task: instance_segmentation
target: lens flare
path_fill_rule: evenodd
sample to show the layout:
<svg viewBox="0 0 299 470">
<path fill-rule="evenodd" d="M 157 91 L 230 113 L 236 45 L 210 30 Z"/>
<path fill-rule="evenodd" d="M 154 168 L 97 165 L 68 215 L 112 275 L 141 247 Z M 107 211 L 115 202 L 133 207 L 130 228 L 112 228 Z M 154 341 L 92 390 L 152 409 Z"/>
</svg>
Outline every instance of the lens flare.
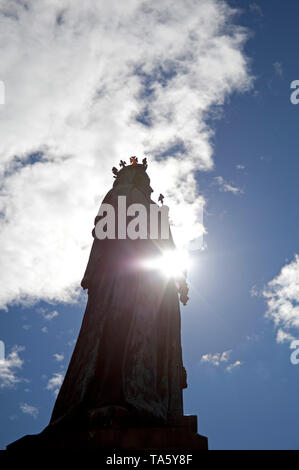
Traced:
<svg viewBox="0 0 299 470">
<path fill-rule="evenodd" d="M 160 256 L 156 258 L 143 261 L 144 267 L 148 269 L 152 269 L 161 271 L 167 278 L 174 278 L 182 276 L 185 272 L 190 266 L 190 260 L 188 252 L 181 250 L 170 250 L 165 252 Z"/>
</svg>

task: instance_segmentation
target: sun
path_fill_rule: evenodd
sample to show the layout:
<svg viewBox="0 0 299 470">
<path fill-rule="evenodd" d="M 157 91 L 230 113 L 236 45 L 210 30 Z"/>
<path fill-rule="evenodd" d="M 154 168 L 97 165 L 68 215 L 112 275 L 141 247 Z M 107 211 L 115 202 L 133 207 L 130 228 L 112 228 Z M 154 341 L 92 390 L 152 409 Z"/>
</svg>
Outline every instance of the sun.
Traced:
<svg viewBox="0 0 299 470">
<path fill-rule="evenodd" d="M 151 259 L 145 260 L 143 264 L 148 269 L 153 269 L 161 271 L 165 277 L 170 278 L 175 278 L 183 276 L 190 266 L 190 258 L 188 252 L 184 250 L 169 250 L 162 253 L 161 256 Z"/>
</svg>

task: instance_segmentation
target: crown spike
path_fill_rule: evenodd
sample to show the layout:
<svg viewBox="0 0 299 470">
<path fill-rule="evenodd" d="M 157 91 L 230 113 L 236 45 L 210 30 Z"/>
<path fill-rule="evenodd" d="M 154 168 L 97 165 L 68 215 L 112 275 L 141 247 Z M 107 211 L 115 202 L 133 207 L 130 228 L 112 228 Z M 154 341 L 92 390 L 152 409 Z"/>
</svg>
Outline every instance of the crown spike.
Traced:
<svg viewBox="0 0 299 470">
<path fill-rule="evenodd" d="M 135 166 L 135 164 L 136 166 L 138 162 L 138 158 L 136 156 L 132 156 L 131 158 L 130 156 L 130 161 L 131 165 Z"/>
</svg>

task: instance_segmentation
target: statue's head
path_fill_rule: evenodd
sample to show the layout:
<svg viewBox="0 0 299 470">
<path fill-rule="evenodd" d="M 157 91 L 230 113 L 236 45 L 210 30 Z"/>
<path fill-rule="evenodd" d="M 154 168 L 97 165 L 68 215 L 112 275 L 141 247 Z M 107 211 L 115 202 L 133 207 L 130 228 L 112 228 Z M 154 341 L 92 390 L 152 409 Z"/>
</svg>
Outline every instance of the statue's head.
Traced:
<svg viewBox="0 0 299 470">
<path fill-rule="evenodd" d="M 131 185 L 135 186 L 141 190 L 149 197 L 153 191 L 150 185 L 150 179 L 147 173 L 146 174 L 147 164 L 146 159 L 143 159 L 142 165 L 138 163 L 138 157 L 131 157 L 130 160 L 131 164 L 127 165 L 121 160 L 120 164 L 122 169 L 118 170 L 114 167 L 112 170 L 115 176 L 115 181 L 113 187 L 120 185 Z"/>
</svg>

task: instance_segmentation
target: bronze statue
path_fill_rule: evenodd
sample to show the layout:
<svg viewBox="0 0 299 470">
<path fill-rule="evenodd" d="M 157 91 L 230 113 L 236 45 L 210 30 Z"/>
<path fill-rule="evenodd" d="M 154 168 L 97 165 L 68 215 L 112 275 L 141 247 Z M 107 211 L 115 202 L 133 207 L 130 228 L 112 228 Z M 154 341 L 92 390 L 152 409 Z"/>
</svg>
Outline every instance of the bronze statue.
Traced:
<svg viewBox="0 0 299 470">
<path fill-rule="evenodd" d="M 88 301 L 79 336 L 63 383 L 56 401 L 51 419 L 50 426 L 65 423 L 84 423 L 88 426 L 108 426 L 115 422 L 147 425 L 158 424 L 166 424 L 171 419 L 183 416 L 182 388 L 186 386 L 186 378 L 182 360 L 180 310 L 178 296 L 178 289 L 185 304 L 188 299 L 185 279 L 167 279 L 161 273 L 144 269 L 140 262 L 145 258 L 157 256 L 163 250 L 175 247 L 170 234 L 169 240 L 94 239 L 87 267 L 82 283 L 83 289 L 88 289 Z M 118 172 L 113 171 L 116 177 L 113 187 L 105 197 L 103 202 L 112 204 L 116 209 L 118 195 L 126 196 L 127 204 L 140 203 L 149 209 L 151 204 L 155 204 L 151 197 L 152 190 L 146 170 L 146 161 L 138 165 L 136 157 L 130 157 L 131 165 L 123 165 Z"/>
<path fill-rule="evenodd" d="M 145 158 L 140 165 L 136 157 L 132 157 L 130 166 L 121 161 L 121 170 L 113 169 L 115 180 L 113 186 L 104 199 L 98 215 L 95 220 L 94 239 L 85 273 L 81 284 L 88 292 L 88 300 L 79 335 L 63 384 L 57 397 L 49 425 L 39 434 L 25 436 L 7 446 L 8 451 L 65 450 L 75 450 L 148 449 L 167 450 L 208 449 L 207 439 L 197 433 L 197 416 L 183 416 L 182 389 L 186 387 L 186 373 L 182 361 L 180 309 L 178 295 L 184 304 L 188 301 L 188 290 L 184 273 L 174 277 L 166 277 L 157 270 L 145 269 L 144 260 L 151 259 L 175 248 L 167 221 L 168 238 L 159 237 L 131 238 L 98 238 L 97 225 L 103 221 L 105 204 L 110 204 L 118 215 L 118 198 L 126 196 L 127 206 L 139 203 L 148 210 L 159 207 L 151 198 L 152 189 L 146 171 L 147 163 Z M 161 194 L 159 211 L 166 209 Z"/>
</svg>

